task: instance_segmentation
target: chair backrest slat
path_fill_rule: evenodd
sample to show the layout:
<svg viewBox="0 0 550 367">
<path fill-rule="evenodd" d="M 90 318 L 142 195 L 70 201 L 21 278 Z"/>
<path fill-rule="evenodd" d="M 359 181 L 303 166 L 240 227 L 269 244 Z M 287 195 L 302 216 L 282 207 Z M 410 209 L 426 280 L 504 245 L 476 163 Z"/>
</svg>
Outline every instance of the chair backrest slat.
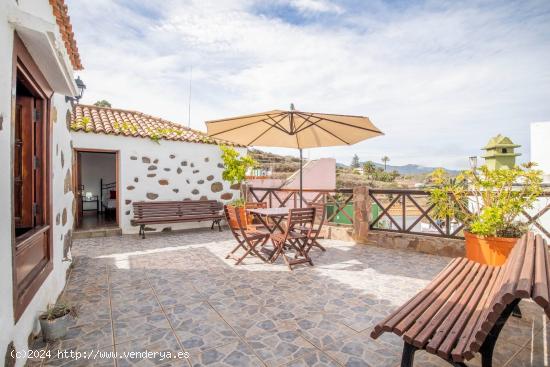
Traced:
<svg viewBox="0 0 550 367">
<path fill-rule="evenodd" d="M 234 236 L 239 242 L 241 237 L 242 238 L 247 241 L 250 237 L 247 224 L 246 213 L 239 212 L 246 209 L 244 208 L 238 208 L 233 206 L 229 206 L 225 205 L 224 209 L 226 220 L 231 231 Z M 245 218 L 241 217 L 244 216 Z"/>
<path fill-rule="evenodd" d="M 288 231 L 292 231 L 297 226 L 308 226 L 312 227 L 315 219 L 315 215 L 316 209 L 314 208 L 298 208 L 294 209 L 289 209 L 289 216 L 287 228 Z"/>
</svg>

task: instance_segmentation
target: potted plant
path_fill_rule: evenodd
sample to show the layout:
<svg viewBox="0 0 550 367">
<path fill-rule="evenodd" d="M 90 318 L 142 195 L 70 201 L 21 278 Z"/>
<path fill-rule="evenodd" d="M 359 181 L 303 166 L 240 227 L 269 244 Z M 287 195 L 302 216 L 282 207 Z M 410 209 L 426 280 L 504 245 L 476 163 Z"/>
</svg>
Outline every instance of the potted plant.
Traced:
<svg viewBox="0 0 550 367">
<path fill-rule="evenodd" d="M 52 305 L 49 304 L 46 311 L 40 315 L 39 320 L 44 341 L 51 341 L 59 339 L 65 336 L 67 333 L 70 317 L 76 317 L 76 308 L 63 301 L 59 301 Z"/>
<path fill-rule="evenodd" d="M 245 185 L 243 184 L 246 178 L 246 172 L 250 169 L 256 167 L 258 164 L 250 155 L 240 155 L 233 147 L 221 146 L 222 156 L 221 156 L 225 168 L 222 174 L 222 178 L 226 181 L 230 182 L 233 185 L 239 185 L 240 197 L 232 201 L 229 205 L 234 206 L 241 219 L 241 223 L 250 223 L 247 219 L 246 212 L 244 209 L 247 201 L 247 191 Z M 239 224 L 236 223 L 228 223 L 235 228 Z"/>
<path fill-rule="evenodd" d="M 431 174 L 430 203 L 434 205 L 434 216 L 438 219 L 454 218 L 464 224 L 465 249 L 467 258 L 482 263 L 492 265 L 499 265 L 503 264 L 518 238 L 527 231 L 527 224 L 519 219 L 522 211 L 532 208 L 535 202 L 542 192 L 542 172 L 535 169 L 535 163 L 527 163 L 508 169 L 500 169 L 492 170 L 485 166 L 476 169 L 463 171 L 455 177 L 451 177 L 442 169 L 437 169 Z"/>
</svg>

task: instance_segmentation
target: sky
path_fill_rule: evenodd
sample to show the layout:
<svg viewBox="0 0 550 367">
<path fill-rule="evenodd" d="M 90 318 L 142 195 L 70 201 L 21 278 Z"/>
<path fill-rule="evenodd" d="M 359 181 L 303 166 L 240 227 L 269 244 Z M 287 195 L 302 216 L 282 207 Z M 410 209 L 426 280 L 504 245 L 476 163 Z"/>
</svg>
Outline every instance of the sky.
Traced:
<svg viewBox="0 0 550 367">
<path fill-rule="evenodd" d="M 389 156 L 391 165 L 414 164 L 452 168 L 467 168 L 469 156 L 482 154 L 481 148 L 493 136 L 502 133 L 521 145 L 522 161 L 529 160 L 529 126 L 531 122 L 550 121 L 550 1 L 511 1 L 297 0 L 194 0 L 184 1 L 96 0 L 92 1 L 68 0 L 69 12 L 85 71 L 78 72 L 87 86 L 81 104 L 106 99 L 115 107 L 143 112 L 206 131 L 204 121 L 277 109 L 288 109 L 291 102 L 301 111 L 365 115 L 386 134 L 349 147 L 320 148 L 304 151 L 308 158 L 332 157 L 348 165 L 355 153 L 364 161 L 380 161 L 381 156 Z M 294 150 L 264 149 L 279 153 L 297 154 Z"/>
</svg>

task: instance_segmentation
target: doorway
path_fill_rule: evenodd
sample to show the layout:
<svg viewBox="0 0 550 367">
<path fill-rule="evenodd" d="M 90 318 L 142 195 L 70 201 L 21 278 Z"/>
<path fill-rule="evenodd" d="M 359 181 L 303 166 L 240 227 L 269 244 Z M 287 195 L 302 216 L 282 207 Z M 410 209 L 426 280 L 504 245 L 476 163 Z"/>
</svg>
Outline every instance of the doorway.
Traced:
<svg viewBox="0 0 550 367">
<path fill-rule="evenodd" d="M 77 207 L 77 213 L 76 224 L 77 230 L 85 231 L 113 227 L 117 227 L 119 215 L 118 211 L 119 207 L 118 172 L 118 151 L 96 150 L 89 150 L 77 149 L 75 152 L 76 171 L 75 180 Z"/>
</svg>

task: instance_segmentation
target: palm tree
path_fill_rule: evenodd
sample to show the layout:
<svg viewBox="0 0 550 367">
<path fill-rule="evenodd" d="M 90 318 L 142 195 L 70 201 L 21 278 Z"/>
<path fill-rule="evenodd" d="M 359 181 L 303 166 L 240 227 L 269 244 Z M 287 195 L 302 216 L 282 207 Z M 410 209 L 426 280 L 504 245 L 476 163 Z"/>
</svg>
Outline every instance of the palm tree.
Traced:
<svg viewBox="0 0 550 367">
<path fill-rule="evenodd" d="M 384 162 L 384 171 L 386 171 L 387 166 L 387 162 L 391 160 L 390 159 L 388 156 L 384 156 L 380 159 Z"/>
</svg>

